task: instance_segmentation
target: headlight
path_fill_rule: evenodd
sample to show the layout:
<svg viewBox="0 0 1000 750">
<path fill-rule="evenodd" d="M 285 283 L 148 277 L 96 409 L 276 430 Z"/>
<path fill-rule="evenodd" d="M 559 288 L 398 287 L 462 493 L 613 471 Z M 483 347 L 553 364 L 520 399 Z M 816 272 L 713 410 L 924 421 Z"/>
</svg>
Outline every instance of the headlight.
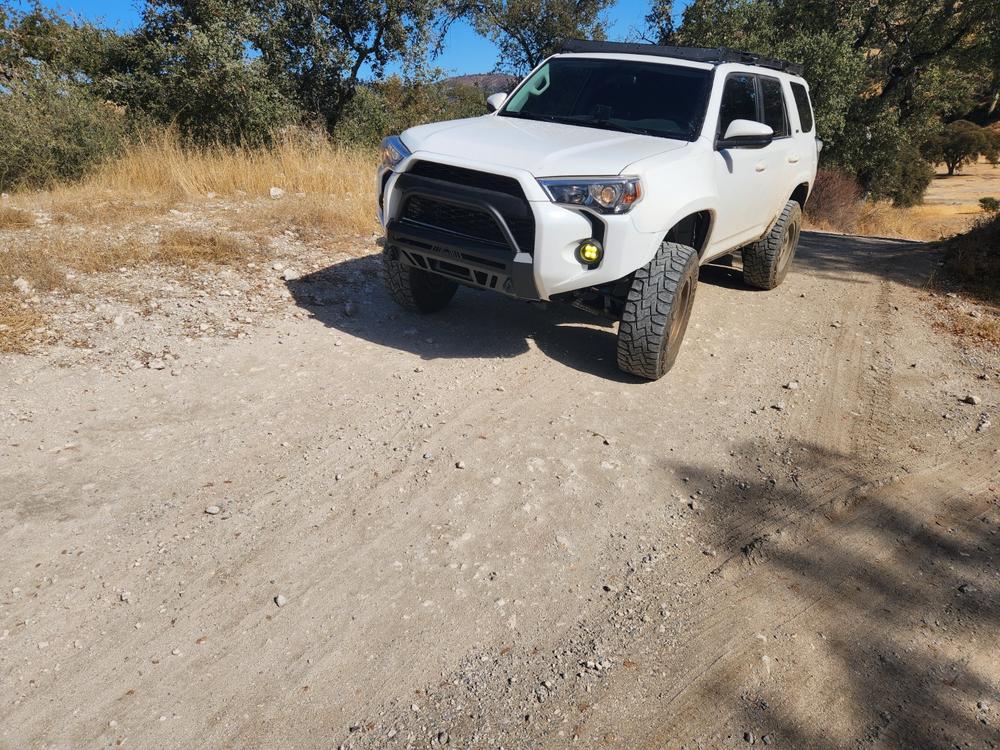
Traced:
<svg viewBox="0 0 1000 750">
<path fill-rule="evenodd" d="M 380 166 L 385 169 L 393 169 L 405 158 L 411 154 L 409 150 L 398 136 L 390 136 L 383 139 L 380 145 Z"/>
<path fill-rule="evenodd" d="M 540 184 L 553 202 L 569 205 L 588 207 L 607 214 L 619 214 L 628 212 L 642 197 L 641 180 L 637 177 L 608 177 L 606 178 L 564 178 L 539 180 Z"/>
</svg>

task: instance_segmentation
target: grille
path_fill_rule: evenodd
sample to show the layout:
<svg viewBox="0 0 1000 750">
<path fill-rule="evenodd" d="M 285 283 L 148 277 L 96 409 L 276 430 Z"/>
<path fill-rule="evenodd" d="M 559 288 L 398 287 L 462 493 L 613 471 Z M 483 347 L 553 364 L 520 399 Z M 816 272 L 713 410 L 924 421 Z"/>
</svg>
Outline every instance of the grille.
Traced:
<svg viewBox="0 0 1000 750">
<path fill-rule="evenodd" d="M 519 182 L 514 178 L 432 162 L 419 161 L 410 168 L 409 172 L 419 176 L 506 194 L 520 198 L 524 198 L 524 194 Z"/>
<path fill-rule="evenodd" d="M 402 212 L 402 218 L 488 242 L 507 245 L 504 235 L 492 216 L 481 211 L 436 200 L 422 196 L 415 195 L 408 198 Z"/>
</svg>

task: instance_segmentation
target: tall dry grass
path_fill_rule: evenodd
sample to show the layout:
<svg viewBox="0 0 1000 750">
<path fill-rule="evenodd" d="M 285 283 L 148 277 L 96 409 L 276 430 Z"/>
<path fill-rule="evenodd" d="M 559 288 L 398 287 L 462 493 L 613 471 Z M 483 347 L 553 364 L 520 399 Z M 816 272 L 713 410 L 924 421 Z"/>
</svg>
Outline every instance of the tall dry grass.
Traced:
<svg viewBox="0 0 1000 750">
<path fill-rule="evenodd" d="M 328 230 L 359 234 L 375 229 L 373 186 L 375 154 L 365 149 L 335 147 L 324 135 L 296 131 L 270 148 L 253 150 L 222 146 L 196 148 L 184 147 L 173 131 L 161 131 L 137 143 L 114 160 L 103 165 L 82 182 L 59 187 L 37 196 L 55 215 L 66 214 L 71 218 L 89 222 L 127 217 L 132 212 L 163 211 L 179 202 L 195 202 L 211 197 L 248 200 L 270 198 L 272 188 L 279 188 L 285 195 L 266 211 L 279 216 L 284 210 L 300 221 L 316 223 Z"/>
</svg>

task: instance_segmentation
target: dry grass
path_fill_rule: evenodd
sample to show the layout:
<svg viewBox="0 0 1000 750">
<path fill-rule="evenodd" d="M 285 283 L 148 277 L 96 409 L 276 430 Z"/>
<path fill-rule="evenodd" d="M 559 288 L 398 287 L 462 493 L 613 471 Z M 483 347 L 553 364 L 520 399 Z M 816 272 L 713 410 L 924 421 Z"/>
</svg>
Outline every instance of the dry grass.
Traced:
<svg viewBox="0 0 1000 750">
<path fill-rule="evenodd" d="M 158 246 L 153 247 L 149 253 L 148 260 L 168 265 L 195 267 L 214 264 L 221 265 L 231 264 L 261 254 L 260 246 L 246 246 L 230 235 L 217 232 L 180 229 L 171 232 L 162 238 Z"/>
<path fill-rule="evenodd" d="M 33 214 L 27 211 L 18 208 L 7 206 L 0 206 L 0 230 L 18 230 L 31 228 L 35 223 L 35 218 Z"/>
<path fill-rule="evenodd" d="M 280 218 L 287 209 L 295 221 L 331 231 L 360 234 L 375 230 L 373 195 L 374 154 L 366 150 L 335 148 L 326 137 L 300 135 L 290 138 L 269 149 L 251 150 L 223 147 L 195 149 L 184 148 L 173 134 L 167 131 L 128 150 L 122 157 L 104 166 L 82 183 L 49 191 L 44 197 L 54 215 L 64 214 L 90 222 L 97 216 L 110 221 L 126 218 L 133 212 L 163 211 L 180 201 L 195 202 L 208 198 L 245 199 L 270 198 L 271 187 L 278 187 L 286 194 L 266 211 Z"/>
<path fill-rule="evenodd" d="M 43 315 L 35 309 L 25 305 L 13 296 L 5 293 L 0 293 L 0 352 L 13 352 L 24 353 L 30 349 L 30 335 L 32 331 L 44 325 L 45 319 Z"/>
</svg>

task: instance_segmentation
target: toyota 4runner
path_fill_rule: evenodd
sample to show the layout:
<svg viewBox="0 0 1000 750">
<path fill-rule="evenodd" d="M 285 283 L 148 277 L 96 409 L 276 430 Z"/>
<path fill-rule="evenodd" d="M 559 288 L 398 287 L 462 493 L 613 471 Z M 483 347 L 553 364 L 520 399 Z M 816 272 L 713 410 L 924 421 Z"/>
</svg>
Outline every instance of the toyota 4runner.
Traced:
<svg viewBox="0 0 1000 750">
<path fill-rule="evenodd" d="M 574 41 L 536 67 L 511 93 L 489 96 L 487 116 L 417 126 L 383 141 L 377 178 L 378 216 L 385 229 L 384 280 L 393 298 L 407 309 L 427 313 L 445 308 L 460 284 L 529 300 L 565 301 L 619 321 L 616 359 L 620 368 L 641 378 L 658 379 L 673 366 L 691 314 L 700 265 L 740 250 L 745 283 L 764 290 L 778 286 L 787 273 L 798 243 L 802 211 L 815 177 L 821 141 L 816 138 L 808 88 L 797 65 L 733 50 Z"/>
</svg>

